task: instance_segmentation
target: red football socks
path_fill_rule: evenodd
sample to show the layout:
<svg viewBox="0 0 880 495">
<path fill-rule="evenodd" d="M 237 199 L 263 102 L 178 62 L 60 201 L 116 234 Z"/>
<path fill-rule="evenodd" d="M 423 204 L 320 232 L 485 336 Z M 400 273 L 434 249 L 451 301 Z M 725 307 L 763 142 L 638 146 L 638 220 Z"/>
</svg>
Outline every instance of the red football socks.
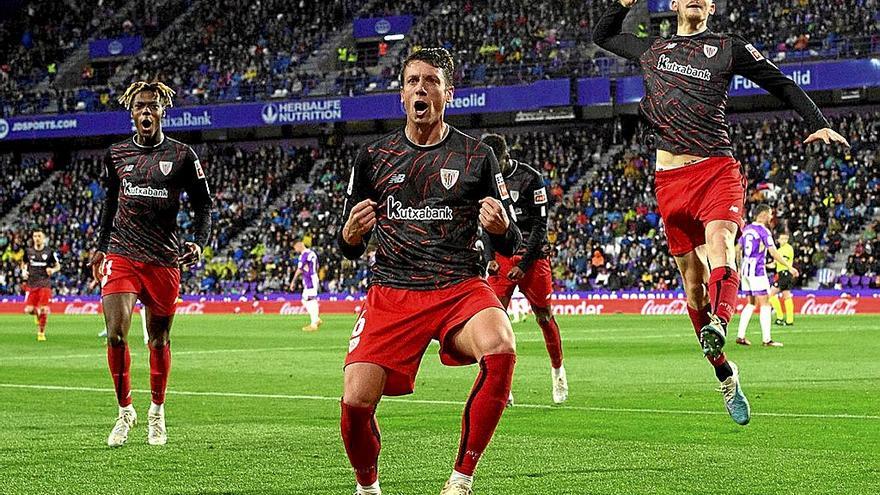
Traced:
<svg viewBox="0 0 880 495">
<path fill-rule="evenodd" d="M 695 309 L 688 305 L 687 307 L 689 316 L 698 339 L 699 339 L 702 327 L 709 323 L 710 319 L 709 316 L 711 312 L 711 306 L 708 305 L 699 310 Z M 707 360 L 714 366 L 716 375 L 721 382 L 732 374 L 732 369 L 727 362 L 725 353 L 721 353 L 718 357 L 707 355 Z"/>
<path fill-rule="evenodd" d="M 563 360 L 561 340 L 558 324 L 552 316 L 547 320 L 538 319 L 538 323 L 542 331 L 545 343 L 551 362 L 552 367 L 557 369 L 561 367 Z"/>
<path fill-rule="evenodd" d="M 492 437 L 503 412 L 511 389 L 512 377 L 515 365 L 516 355 L 511 353 L 485 355 L 480 361 L 480 371 L 465 407 L 462 420 L 462 430 L 459 451 L 454 467 L 455 471 L 468 476 L 472 476 L 480 458 Z"/>
<path fill-rule="evenodd" d="M 38 315 L 38 319 L 39 331 L 40 333 L 44 333 L 47 322 L 47 315 L 46 313 L 42 313 Z"/>
<path fill-rule="evenodd" d="M 345 448 L 351 464 L 354 469 L 357 481 L 362 486 L 371 485 L 377 481 L 378 475 L 377 465 L 381 446 L 381 440 L 379 428 L 375 416 L 375 407 L 358 407 L 341 402 L 342 413 L 341 418 L 341 432 Z"/>
<path fill-rule="evenodd" d="M 740 280 L 739 274 L 732 268 L 726 266 L 713 269 L 710 273 L 710 278 L 708 284 L 708 290 L 712 312 L 726 323 L 730 321 L 732 315 L 735 311 L 736 301 Z"/>
<path fill-rule="evenodd" d="M 171 360 L 170 341 L 166 345 L 156 348 L 149 344 L 150 356 L 150 382 L 152 402 L 158 405 L 163 404 L 165 399 L 165 393 L 171 366 Z"/>
<path fill-rule="evenodd" d="M 130 368 L 130 364 L 131 360 L 128 346 L 124 341 L 117 346 L 108 345 L 107 350 L 107 355 L 110 372 L 113 380 L 118 403 L 120 407 L 125 407 L 131 405 L 132 401 L 131 395 Z"/>
</svg>

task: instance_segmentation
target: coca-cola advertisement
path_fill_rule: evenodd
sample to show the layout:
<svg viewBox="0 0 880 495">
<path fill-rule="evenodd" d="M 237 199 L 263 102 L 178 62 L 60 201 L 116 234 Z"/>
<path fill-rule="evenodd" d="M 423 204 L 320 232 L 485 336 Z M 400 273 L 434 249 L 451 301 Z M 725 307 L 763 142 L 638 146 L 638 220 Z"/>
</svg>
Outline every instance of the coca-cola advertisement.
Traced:
<svg viewBox="0 0 880 495">
<path fill-rule="evenodd" d="M 671 293 L 594 294 L 588 293 L 565 293 L 553 295 L 552 306 L 554 314 L 594 316 L 613 314 L 629 314 L 650 316 L 665 315 L 687 315 L 687 302 L 683 295 Z M 177 305 L 177 315 L 224 314 L 262 314 L 303 315 L 307 313 L 298 298 L 273 297 L 266 300 L 211 300 L 207 298 L 185 299 Z M 811 293 L 804 291 L 794 297 L 795 312 L 806 315 L 833 315 L 880 314 L 880 294 L 858 294 L 852 295 L 843 293 L 829 294 L 818 291 Z M 69 300 L 59 297 L 50 301 L 50 312 L 57 314 L 75 314 L 96 315 L 103 314 L 99 298 L 78 298 Z M 363 296 L 325 297 L 320 302 L 320 311 L 325 314 L 355 314 L 359 312 L 363 303 Z M 23 312 L 24 302 L 22 297 L 0 299 L 0 314 L 14 314 Z M 747 301 L 742 297 L 737 306 L 738 312 Z"/>
</svg>

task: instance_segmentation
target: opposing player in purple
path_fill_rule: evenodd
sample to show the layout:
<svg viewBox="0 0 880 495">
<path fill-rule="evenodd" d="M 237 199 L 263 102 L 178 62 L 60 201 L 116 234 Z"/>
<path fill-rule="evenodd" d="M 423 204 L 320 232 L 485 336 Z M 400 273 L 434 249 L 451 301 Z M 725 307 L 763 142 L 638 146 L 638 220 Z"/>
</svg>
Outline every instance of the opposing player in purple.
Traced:
<svg viewBox="0 0 880 495">
<path fill-rule="evenodd" d="M 747 326 L 756 307 L 759 312 L 759 319 L 762 332 L 762 344 L 768 347 L 782 347 L 783 343 L 772 340 L 771 333 L 771 308 L 769 301 L 770 285 L 766 268 L 766 256 L 768 252 L 781 268 L 788 269 L 795 278 L 799 275 L 797 269 L 778 252 L 769 228 L 773 217 L 773 210 L 768 204 L 758 204 L 755 209 L 755 221 L 744 228 L 739 244 L 742 255 L 740 279 L 742 291 L 748 296 L 749 301 L 743 308 L 740 318 L 736 343 L 742 345 L 752 345 L 746 337 Z"/>
<path fill-rule="evenodd" d="M 319 316 L 319 304 L 317 298 L 320 285 L 318 274 L 318 259 L 316 253 L 311 249 L 306 247 L 302 240 L 297 240 L 294 244 L 294 249 L 298 256 L 297 261 L 297 267 L 290 284 L 290 291 L 294 292 L 297 278 L 302 277 L 302 287 L 301 300 L 303 305 L 310 317 L 310 324 L 302 327 L 302 331 L 311 332 L 317 331 L 322 322 Z"/>
</svg>

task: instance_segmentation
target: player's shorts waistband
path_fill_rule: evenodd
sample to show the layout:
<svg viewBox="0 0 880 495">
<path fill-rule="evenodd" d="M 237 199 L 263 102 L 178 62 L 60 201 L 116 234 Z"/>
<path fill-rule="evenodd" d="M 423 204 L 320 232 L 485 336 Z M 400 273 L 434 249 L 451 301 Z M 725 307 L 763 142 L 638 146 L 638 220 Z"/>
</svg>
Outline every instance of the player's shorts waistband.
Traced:
<svg viewBox="0 0 880 495">
<path fill-rule="evenodd" d="M 739 162 L 735 158 L 728 156 L 716 156 L 703 158 L 683 165 L 678 167 L 666 169 L 655 169 L 655 175 L 667 178 L 671 178 L 690 173 L 697 169 L 701 169 L 713 167 L 720 167 L 733 164 L 739 166 Z"/>
</svg>

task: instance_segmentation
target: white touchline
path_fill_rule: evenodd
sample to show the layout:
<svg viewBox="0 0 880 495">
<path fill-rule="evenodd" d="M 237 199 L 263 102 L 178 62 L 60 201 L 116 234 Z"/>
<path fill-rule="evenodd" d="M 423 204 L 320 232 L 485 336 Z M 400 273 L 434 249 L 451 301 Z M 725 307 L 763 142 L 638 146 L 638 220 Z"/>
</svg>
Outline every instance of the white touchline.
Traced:
<svg viewBox="0 0 880 495">
<path fill-rule="evenodd" d="M 723 411 L 672 410 L 645 408 L 621 408 L 577 406 L 557 406 L 542 404 L 525 404 L 517 403 L 513 408 L 532 409 L 546 409 L 573 410 L 597 412 L 622 413 L 663 414 L 674 415 L 728 415 Z M 167 395 L 227 397 L 236 398 L 303 400 L 330 401 L 339 402 L 340 396 L 333 397 L 313 395 L 266 394 L 254 393 L 222 392 L 205 392 L 168 390 Z M 751 415 L 755 416 L 789 418 L 827 419 L 880 420 L 880 415 L 789 413 L 758 412 Z M 0 383 L 0 388 L 27 389 L 36 390 L 89 392 L 113 394 L 113 390 L 108 388 Z M 450 405 L 462 407 L 465 403 L 458 401 L 434 400 L 386 397 L 382 401 L 387 402 L 427 405 Z M 149 394 L 151 390 L 139 389 L 133 389 L 131 392 Z"/>
</svg>

